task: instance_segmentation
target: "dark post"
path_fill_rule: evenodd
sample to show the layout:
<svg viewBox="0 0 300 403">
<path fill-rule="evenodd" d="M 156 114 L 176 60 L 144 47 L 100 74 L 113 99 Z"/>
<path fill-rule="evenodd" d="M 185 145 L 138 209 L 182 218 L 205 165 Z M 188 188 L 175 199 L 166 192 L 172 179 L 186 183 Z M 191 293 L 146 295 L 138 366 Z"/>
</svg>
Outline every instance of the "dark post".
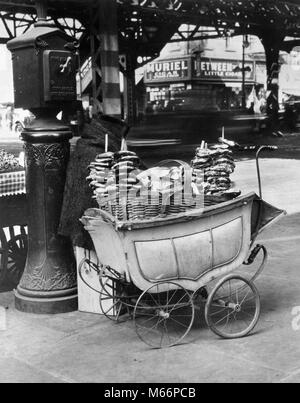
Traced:
<svg viewBox="0 0 300 403">
<path fill-rule="evenodd" d="M 245 64 L 245 52 L 246 48 L 245 41 L 245 36 L 243 36 L 242 55 L 242 108 L 245 109 L 246 107 L 246 94 L 245 81 L 246 77 Z"/>
<path fill-rule="evenodd" d="M 279 101 L 279 86 L 278 84 L 280 68 L 279 61 L 280 50 L 282 47 L 285 36 L 281 33 L 276 31 L 267 31 L 261 35 L 261 40 L 263 45 L 265 49 L 266 56 L 267 78 L 267 88 L 269 95 L 267 101 L 267 112 L 270 119 L 271 124 L 274 130 L 278 129 L 278 123 Z"/>
<path fill-rule="evenodd" d="M 38 9 L 39 17 L 42 17 L 32 30 L 8 43 L 8 48 L 12 50 L 16 107 L 28 108 L 37 116 L 33 125 L 25 129 L 22 134 L 26 156 L 26 185 L 29 208 L 29 250 L 25 271 L 15 294 L 16 307 L 19 311 L 47 314 L 67 312 L 77 310 L 77 290 L 76 267 L 71 241 L 58 235 L 57 231 L 60 217 L 69 153 L 69 140 L 72 136 L 70 129 L 56 119 L 57 113 L 68 106 L 76 97 L 76 54 L 69 50 L 72 39 L 45 21 L 45 8 L 42 2 Z"/>
<path fill-rule="evenodd" d="M 248 38 L 248 35 L 244 35 L 243 37 L 242 52 L 242 108 L 245 109 L 246 109 L 246 73 L 247 69 L 245 63 L 246 65 L 246 50 L 250 45 Z"/>
<path fill-rule="evenodd" d="M 126 65 L 124 73 L 124 102 L 125 116 L 129 124 L 132 125 L 136 122 L 137 112 L 136 99 L 136 95 L 135 72 L 137 63 L 137 59 L 135 53 L 128 53 L 126 56 Z"/>
</svg>

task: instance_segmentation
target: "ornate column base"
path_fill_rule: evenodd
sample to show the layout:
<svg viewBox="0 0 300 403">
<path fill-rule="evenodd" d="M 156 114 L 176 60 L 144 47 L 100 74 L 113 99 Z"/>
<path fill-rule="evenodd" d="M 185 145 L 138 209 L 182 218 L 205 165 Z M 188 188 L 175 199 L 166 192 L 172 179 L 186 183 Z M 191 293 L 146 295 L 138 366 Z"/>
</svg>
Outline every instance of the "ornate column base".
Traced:
<svg viewBox="0 0 300 403">
<path fill-rule="evenodd" d="M 15 292 L 15 306 L 18 311 L 29 313 L 38 314 L 58 314 L 72 312 L 78 310 L 78 302 L 77 289 L 69 290 L 74 295 L 62 296 L 64 295 L 59 296 L 55 293 L 47 292 L 47 294 L 44 298 L 39 295 L 39 293 L 32 293 L 31 297 L 23 295 L 21 294 L 26 290 L 22 290 L 20 286 Z"/>
</svg>

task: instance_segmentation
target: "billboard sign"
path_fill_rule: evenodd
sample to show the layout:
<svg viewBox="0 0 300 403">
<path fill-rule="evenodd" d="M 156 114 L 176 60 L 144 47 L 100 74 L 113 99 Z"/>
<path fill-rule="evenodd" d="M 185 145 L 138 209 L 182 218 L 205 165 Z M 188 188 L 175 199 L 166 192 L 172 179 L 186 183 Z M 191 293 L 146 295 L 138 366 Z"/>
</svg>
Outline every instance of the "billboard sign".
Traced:
<svg viewBox="0 0 300 403">
<path fill-rule="evenodd" d="M 195 73 L 194 77 L 198 79 L 208 80 L 215 81 L 236 81 L 241 82 L 243 78 L 243 65 L 242 61 L 238 60 L 232 60 L 209 58 L 202 58 L 195 61 Z M 254 62 L 250 61 L 246 61 L 244 66 L 245 70 L 245 80 L 252 83 L 255 79 L 255 67 Z"/>
<path fill-rule="evenodd" d="M 149 63 L 146 67 L 144 75 L 145 83 L 154 83 L 175 82 L 190 81 L 192 76 L 191 71 L 191 58 L 180 58 L 182 59 L 167 60 L 157 61 Z"/>
</svg>

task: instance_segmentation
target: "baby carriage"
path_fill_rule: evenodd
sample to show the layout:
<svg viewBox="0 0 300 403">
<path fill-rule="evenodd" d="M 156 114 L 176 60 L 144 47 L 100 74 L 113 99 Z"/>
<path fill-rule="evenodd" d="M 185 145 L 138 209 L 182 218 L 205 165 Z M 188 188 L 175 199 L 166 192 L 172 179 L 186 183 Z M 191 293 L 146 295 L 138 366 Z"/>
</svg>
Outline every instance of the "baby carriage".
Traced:
<svg viewBox="0 0 300 403">
<path fill-rule="evenodd" d="M 169 347 L 179 344 L 191 330 L 195 317 L 195 309 L 205 304 L 205 317 L 207 325 L 217 335 L 224 338 L 239 338 L 248 335 L 255 327 L 259 319 L 261 307 L 259 294 L 254 282 L 265 267 L 267 259 L 267 250 L 263 245 L 255 245 L 256 237 L 268 226 L 282 216 L 285 212 L 270 205 L 262 200 L 259 164 L 259 156 L 264 147 L 257 152 L 257 163 L 260 193 L 260 197 L 251 193 L 223 203 L 203 209 L 195 209 L 190 212 L 144 221 L 119 221 L 103 210 L 91 209 L 85 212 L 82 222 L 92 238 L 98 259 L 98 265 L 85 258 L 79 266 L 79 274 L 84 283 L 99 294 L 103 313 L 110 319 L 121 321 L 127 316 L 134 320 L 137 334 L 142 341 L 155 348 Z M 249 279 L 247 275 L 233 274 L 235 270 L 241 267 L 246 268 L 252 264 L 261 251 L 263 255 L 263 260 L 256 274 Z M 100 286 L 96 288 L 91 280 L 97 274 Z M 209 293 L 208 285 L 216 282 Z"/>
</svg>

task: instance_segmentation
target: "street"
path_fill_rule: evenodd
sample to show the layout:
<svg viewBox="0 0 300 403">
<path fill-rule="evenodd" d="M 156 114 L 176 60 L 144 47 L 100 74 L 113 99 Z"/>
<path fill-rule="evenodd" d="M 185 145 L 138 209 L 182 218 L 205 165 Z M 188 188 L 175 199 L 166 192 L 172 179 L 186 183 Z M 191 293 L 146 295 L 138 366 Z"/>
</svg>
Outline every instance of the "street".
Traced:
<svg viewBox="0 0 300 403">
<path fill-rule="evenodd" d="M 194 137 L 188 141 L 180 141 L 172 136 L 172 131 L 165 131 L 165 135 L 160 138 L 151 138 L 151 135 L 146 135 L 145 127 L 132 129 L 128 137 L 128 146 L 140 156 L 145 164 L 150 167 L 165 159 L 179 159 L 190 162 L 194 155 L 196 148 L 200 145 L 203 138 L 199 135 Z M 250 134 L 242 131 L 232 131 L 226 135 L 226 139 L 234 141 L 242 145 L 252 145 L 256 146 L 263 145 L 273 145 L 279 148 L 276 152 L 265 155 L 268 158 L 287 158 L 298 159 L 300 156 L 300 133 L 285 133 L 284 137 L 275 137 L 264 134 L 259 134 L 251 132 Z M 16 155 L 23 151 L 23 144 L 20 138 L 20 134 L 14 132 L 10 133 L 5 129 L 0 129 L 0 147 L 13 154 Z M 254 152 L 235 153 L 235 159 L 253 158 Z M 206 141 L 212 143 L 218 141 L 219 133 L 211 134 L 206 135 Z M 75 144 L 79 137 L 74 137 L 71 141 L 71 150 Z"/>
</svg>

